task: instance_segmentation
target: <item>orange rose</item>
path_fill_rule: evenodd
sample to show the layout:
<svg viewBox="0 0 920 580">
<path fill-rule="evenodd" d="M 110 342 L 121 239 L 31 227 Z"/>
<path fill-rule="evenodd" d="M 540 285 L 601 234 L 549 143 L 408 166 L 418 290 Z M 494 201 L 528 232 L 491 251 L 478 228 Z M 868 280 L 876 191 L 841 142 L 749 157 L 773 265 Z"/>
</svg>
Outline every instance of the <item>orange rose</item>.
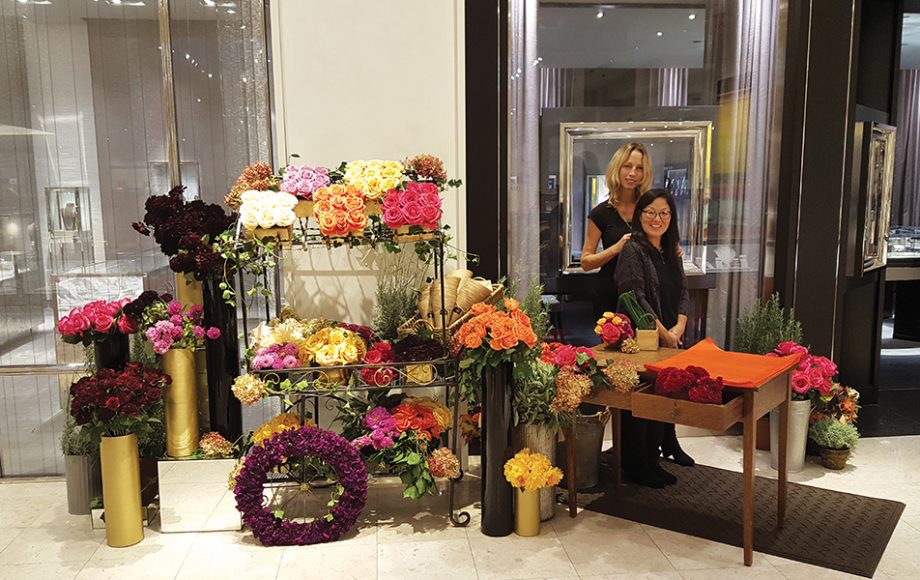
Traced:
<svg viewBox="0 0 920 580">
<path fill-rule="evenodd" d="M 482 302 L 473 305 L 470 311 L 474 316 L 478 316 L 482 314 L 488 313 L 495 312 L 495 307 Z"/>
<path fill-rule="evenodd" d="M 332 196 L 341 196 L 346 194 L 348 190 L 345 185 L 341 184 L 334 184 L 330 186 L 330 192 Z"/>
<path fill-rule="evenodd" d="M 520 303 L 519 301 L 513 298 L 504 298 L 504 306 L 506 310 L 510 312 L 518 310 Z"/>
<path fill-rule="evenodd" d="M 349 229 L 353 231 L 363 231 L 368 222 L 368 217 L 359 210 L 351 210 L 346 213 L 346 217 Z M 347 199 L 353 199 L 352 197 Z"/>
<path fill-rule="evenodd" d="M 464 347 L 470 349 L 474 349 L 479 348 L 482 344 L 485 334 L 470 333 L 470 334 L 462 339 L 462 343 Z"/>
<path fill-rule="evenodd" d="M 338 211 L 334 213 L 335 218 L 336 230 L 343 232 L 346 232 L 348 229 L 348 224 L 346 215 L 344 211 Z"/>
<path fill-rule="evenodd" d="M 334 208 L 338 210 L 346 210 L 345 201 L 346 197 L 342 196 L 335 196 L 331 199 L 331 203 Z"/>
<path fill-rule="evenodd" d="M 327 198 L 316 203 L 314 207 L 314 217 L 318 217 L 320 215 L 324 213 L 329 213 L 333 211 L 333 207 L 331 203 Z"/>
<path fill-rule="evenodd" d="M 344 204 L 346 209 L 350 211 L 355 210 L 363 210 L 365 207 L 365 203 L 363 198 L 358 196 L 353 196 L 349 195 L 344 198 Z"/>
<path fill-rule="evenodd" d="M 326 201 L 330 199 L 331 195 L 329 187 L 323 187 L 313 192 L 312 196 L 313 200 L 318 202 L 322 201 Z"/>
<path fill-rule="evenodd" d="M 499 340 L 499 344 L 506 350 L 513 348 L 518 344 L 518 337 L 513 335 L 508 336 L 503 338 Z"/>
<path fill-rule="evenodd" d="M 331 232 L 335 229 L 336 223 L 335 216 L 330 212 L 325 212 L 318 215 L 318 222 L 320 230 L 323 235 L 331 235 Z"/>
</svg>

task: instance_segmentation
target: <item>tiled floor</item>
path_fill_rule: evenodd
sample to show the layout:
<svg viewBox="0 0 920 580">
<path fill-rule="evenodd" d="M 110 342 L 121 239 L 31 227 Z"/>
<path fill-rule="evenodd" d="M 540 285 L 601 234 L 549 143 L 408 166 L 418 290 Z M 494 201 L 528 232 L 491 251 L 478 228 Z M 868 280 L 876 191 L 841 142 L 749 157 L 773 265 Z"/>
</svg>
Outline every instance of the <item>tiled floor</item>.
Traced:
<svg viewBox="0 0 920 580">
<path fill-rule="evenodd" d="M 234 533 L 164 534 L 147 528 L 145 541 L 131 548 L 115 549 L 105 546 L 104 531 L 91 531 L 87 517 L 68 516 L 62 480 L 3 481 L 0 485 L 0 580 L 13 579 L 205 579 L 411 578 L 580 578 L 603 579 L 843 578 L 847 575 L 758 553 L 752 568 L 743 568 L 740 549 L 591 512 L 583 512 L 573 520 L 560 509 L 537 538 L 488 538 L 479 533 L 478 512 L 472 505 L 478 493 L 478 479 L 466 477 L 458 495 L 474 516 L 470 528 L 452 528 L 444 515 L 446 497 L 417 501 L 403 500 L 397 483 L 376 480 L 370 489 L 368 506 L 360 524 L 338 543 L 305 547 L 264 548 L 247 531 Z M 879 567 L 876 578 L 917 578 L 920 567 L 920 437 L 864 439 L 844 472 L 830 472 L 813 463 L 790 478 L 797 482 L 906 502 L 907 507 Z M 684 438 L 684 446 L 699 462 L 740 471 L 740 437 Z M 758 452 L 758 475 L 773 476 L 766 453 Z"/>
</svg>

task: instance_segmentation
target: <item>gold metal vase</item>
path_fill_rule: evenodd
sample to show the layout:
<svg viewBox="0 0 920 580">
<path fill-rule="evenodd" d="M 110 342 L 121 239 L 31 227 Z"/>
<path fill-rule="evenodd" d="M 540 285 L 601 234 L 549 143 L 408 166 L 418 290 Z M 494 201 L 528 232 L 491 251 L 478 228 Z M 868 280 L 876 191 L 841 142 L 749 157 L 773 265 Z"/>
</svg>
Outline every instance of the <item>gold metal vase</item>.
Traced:
<svg viewBox="0 0 920 580">
<path fill-rule="evenodd" d="M 100 450 L 107 544 L 112 547 L 127 547 L 138 543 L 144 539 L 141 499 L 140 474 L 137 439 L 135 434 L 114 437 L 102 437 Z"/>
<path fill-rule="evenodd" d="M 538 536 L 540 533 L 540 496 L 539 489 L 527 489 L 515 488 L 515 533 L 520 536 L 527 537 Z"/>
<path fill-rule="evenodd" d="M 185 308 L 194 304 L 203 304 L 203 299 L 202 282 L 197 280 L 190 280 L 186 278 L 185 274 L 181 273 L 176 273 L 176 298 Z"/>
<path fill-rule="evenodd" d="M 190 349 L 169 349 L 163 356 L 163 369 L 172 379 L 171 384 L 167 386 L 165 393 L 166 434 L 167 444 L 167 456 L 178 458 L 191 456 L 197 449 L 199 437 L 198 414 L 198 392 L 195 369 L 194 352 Z"/>
</svg>

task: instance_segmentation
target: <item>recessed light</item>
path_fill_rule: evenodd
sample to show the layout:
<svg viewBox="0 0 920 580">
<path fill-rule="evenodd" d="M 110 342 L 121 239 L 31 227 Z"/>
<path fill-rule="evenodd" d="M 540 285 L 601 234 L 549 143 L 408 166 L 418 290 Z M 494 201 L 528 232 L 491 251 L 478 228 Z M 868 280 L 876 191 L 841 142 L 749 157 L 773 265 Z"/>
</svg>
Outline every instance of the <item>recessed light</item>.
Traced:
<svg viewBox="0 0 920 580">
<path fill-rule="evenodd" d="M 691 20 L 695 20 L 696 18 L 696 17 L 695 13 L 691 13 L 688 15 L 688 19 Z"/>
<path fill-rule="evenodd" d="M 663 36 L 663 32 L 661 31 L 657 31 L 656 34 L 656 36 L 661 37 Z"/>
<path fill-rule="evenodd" d="M 604 17 L 604 14 L 603 9 L 598 9 L 596 16 L 597 19 L 600 19 Z"/>
</svg>

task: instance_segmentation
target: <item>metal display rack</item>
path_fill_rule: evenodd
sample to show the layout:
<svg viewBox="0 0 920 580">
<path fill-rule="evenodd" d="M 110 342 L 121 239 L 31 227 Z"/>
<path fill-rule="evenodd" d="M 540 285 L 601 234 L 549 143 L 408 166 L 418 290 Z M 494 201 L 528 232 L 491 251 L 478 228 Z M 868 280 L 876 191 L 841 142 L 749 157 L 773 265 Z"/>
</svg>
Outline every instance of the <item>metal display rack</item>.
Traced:
<svg viewBox="0 0 920 580">
<path fill-rule="evenodd" d="M 272 382 L 290 381 L 292 388 L 283 390 L 268 389 L 269 396 L 283 397 L 282 406 L 285 410 L 295 409 L 302 421 L 309 416 L 308 405 L 312 407 L 313 417 L 318 423 L 322 400 L 326 410 L 338 412 L 339 406 L 347 402 L 347 395 L 364 392 L 378 392 L 395 389 L 406 390 L 439 387 L 444 389 L 445 405 L 451 409 L 453 423 L 450 429 L 440 437 L 443 444 L 448 436 L 451 451 L 457 456 L 459 440 L 459 380 L 456 360 L 447 357 L 433 360 L 328 366 L 314 366 L 277 370 L 248 371 Z M 432 242 L 432 258 L 435 278 L 440 280 L 441 301 L 439 334 L 445 349 L 449 347 L 449 334 L 447 328 L 448 312 L 444 307 L 444 283 L 445 239 L 442 231 L 402 235 L 395 235 L 375 220 L 370 223 L 368 229 L 373 235 L 368 238 L 348 238 L 335 242 L 321 235 L 317 228 L 310 228 L 306 220 L 300 220 L 300 235 L 279 245 L 281 249 L 301 246 L 304 252 L 319 247 L 395 244 L 399 245 L 422 242 Z M 460 478 L 448 480 L 447 503 L 449 521 L 456 527 L 465 527 L 471 522 L 469 512 L 455 510 L 455 487 Z M 386 387 L 363 383 L 360 370 L 367 368 L 393 369 L 395 377 Z M 276 269 L 274 280 L 275 313 L 281 312 L 280 275 Z M 431 380 L 419 381 L 414 373 L 420 366 L 432 369 Z M 270 320 L 269 299 L 265 297 L 265 320 Z M 301 470 L 297 477 L 307 478 L 307 470 Z M 309 484 L 309 481 L 297 480 L 298 485 Z M 242 274 L 240 280 L 241 294 L 244 289 Z M 262 282 L 268 287 L 267 272 Z M 248 346 L 248 330 L 244 325 L 244 329 Z M 246 319 L 245 305 L 242 318 Z M 341 384 L 343 374 L 346 384 Z"/>
</svg>

